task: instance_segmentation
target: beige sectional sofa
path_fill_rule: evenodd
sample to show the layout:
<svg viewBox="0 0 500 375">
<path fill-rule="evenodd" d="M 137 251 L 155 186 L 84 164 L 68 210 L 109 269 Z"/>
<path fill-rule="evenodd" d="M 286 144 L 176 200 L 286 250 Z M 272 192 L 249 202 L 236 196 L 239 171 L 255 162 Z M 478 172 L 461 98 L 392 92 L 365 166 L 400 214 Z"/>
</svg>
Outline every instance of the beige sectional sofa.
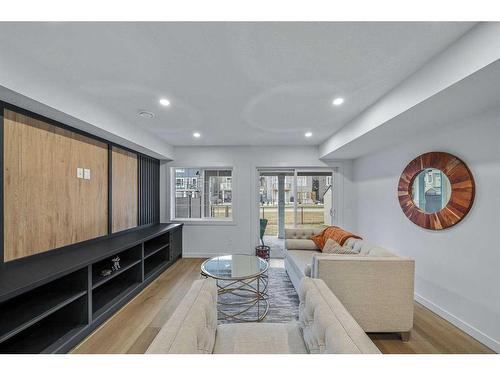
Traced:
<svg viewBox="0 0 500 375">
<path fill-rule="evenodd" d="M 375 354 L 381 353 L 322 280 L 304 278 L 299 289 L 299 322 L 277 323 L 240 323 L 217 325 L 217 288 L 214 280 L 210 278 L 196 281 L 169 320 L 162 328 L 148 349 L 146 353 L 163 354 L 275 354 L 337 353 L 348 354 Z"/>
<path fill-rule="evenodd" d="M 359 324 L 365 332 L 397 332 L 401 334 L 403 340 L 407 340 L 413 325 L 414 273 L 415 264 L 412 259 L 398 256 L 383 248 L 363 240 L 351 239 L 344 244 L 357 253 L 352 255 L 323 254 L 310 239 L 312 235 L 320 233 L 322 229 L 301 229 L 285 229 L 285 268 L 296 290 L 298 290 L 301 280 L 306 276 L 323 280 Z"/>
</svg>

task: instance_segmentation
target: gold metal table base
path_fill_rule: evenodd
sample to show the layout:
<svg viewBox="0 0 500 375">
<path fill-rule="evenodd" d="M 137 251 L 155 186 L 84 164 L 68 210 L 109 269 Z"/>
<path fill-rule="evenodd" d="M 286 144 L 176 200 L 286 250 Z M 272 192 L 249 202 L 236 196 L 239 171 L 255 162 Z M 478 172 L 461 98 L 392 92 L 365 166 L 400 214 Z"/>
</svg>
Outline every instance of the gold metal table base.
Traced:
<svg viewBox="0 0 500 375">
<path fill-rule="evenodd" d="M 224 319 L 245 322 L 258 322 L 263 320 L 267 315 L 269 308 L 268 296 L 267 292 L 268 286 L 268 278 L 267 271 L 259 275 L 250 278 L 246 278 L 231 280 L 216 279 L 219 296 L 232 295 L 237 296 L 240 301 L 234 302 L 225 302 L 218 298 L 218 311 Z M 256 310 L 256 318 L 243 317 L 244 314 L 253 308 Z M 201 275 L 205 277 L 212 277 L 202 272 Z M 232 308 L 237 308 L 236 312 L 230 310 Z"/>
</svg>

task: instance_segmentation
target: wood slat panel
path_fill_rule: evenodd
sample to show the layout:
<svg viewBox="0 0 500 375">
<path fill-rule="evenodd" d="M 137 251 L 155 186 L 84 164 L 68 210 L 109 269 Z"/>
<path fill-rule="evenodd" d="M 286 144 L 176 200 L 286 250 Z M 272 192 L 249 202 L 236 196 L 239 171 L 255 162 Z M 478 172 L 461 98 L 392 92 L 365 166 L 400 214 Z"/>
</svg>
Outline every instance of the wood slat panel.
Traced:
<svg viewBox="0 0 500 375">
<path fill-rule="evenodd" d="M 154 159 L 140 154 L 138 158 L 139 172 L 139 225 L 145 225 L 159 222 L 159 160 Z"/>
<path fill-rule="evenodd" d="M 115 147 L 113 147 L 112 152 L 112 229 L 113 233 L 132 228 L 137 226 L 138 208 L 138 184 L 137 180 L 138 172 L 138 168 L 137 155 L 131 152 Z"/>
<path fill-rule="evenodd" d="M 4 114 L 4 260 L 8 261 L 35 254 L 90 239 L 102 236 L 107 234 L 107 190 L 108 186 L 107 171 L 107 145 L 98 141 L 13 111 L 5 109 Z M 87 168 L 91 169 L 91 180 L 77 179 L 77 167 Z"/>
</svg>

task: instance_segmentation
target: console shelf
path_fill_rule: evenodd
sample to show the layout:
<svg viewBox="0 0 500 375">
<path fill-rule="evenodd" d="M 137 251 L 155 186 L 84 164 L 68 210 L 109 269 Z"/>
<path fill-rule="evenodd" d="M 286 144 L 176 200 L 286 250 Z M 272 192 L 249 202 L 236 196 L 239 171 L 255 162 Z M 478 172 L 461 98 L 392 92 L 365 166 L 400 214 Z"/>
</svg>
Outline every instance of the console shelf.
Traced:
<svg viewBox="0 0 500 375">
<path fill-rule="evenodd" d="M 182 254 L 182 224 L 156 224 L 151 226 L 108 238 L 54 251 L 44 256 L 35 256 L 22 261 L 17 261 L 0 264 L 0 353 L 63 353 L 68 351 L 94 330 L 172 264 Z M 107 276 L 101 276 L 101 271 L 113 267 L 112 258 L 120 257 L 120 268 Z"/>
<path fill-rule="evenodd" d="M 145 278 L 147 278 L 154 274 L 157 270 L 161 269 L 165 264 L 163 263 L 156 263 L 158 264 L 153 264 L 149 265 L 147 271 L 145 271 Z"/>
<path fill-rule="evenodd" d="M 36 353 L 46 354 L 55 353 L 63 343 L 72 338 L 86 327 L 84 324 L 75 324 L 77 323 L 65 325 L 60 324 L 54 325 L 44 325 L 40 324 L 26 334 L 21 334 L 17 339 L 12 342 L 7 342 L 8 345 L 0 346 L 0 349 L 3 354 L 38 354 Z"/>
<path fill-rule="evenodd" d="M 160 268 L 165 265 L 170 261 L 170 254 L 168 246 L 161 251 L 157 252 L 153 255 L 145 259 L 144 266 L 144 275 L 146 278 L 153 273 L 155 269 Z"/>
<path fill-rule="evenodd" d="M 5 341 L 16 334 L 28 328 L 34 324 L 86 294 L 87 290 L 86 280 L 87 276 L 86 269 L 82 269 L 67 276 L 40 287 L 36 288 L 29 292 L 7 301 L 0 303 L 0 343 Z"/>
<path fill-rule="evenodd" d="M 117 276 L 128 270 L 132 267 L 136 265 L 141 263 L 141 259 L 139 259 L 134 261 L 130 260 L 129 260 L 122 262 L 121 267 L 119 270 L 115 271 L 111 274 L 108 276 L 102 276 L 98 274 L 94 274 L 93 277 L 93 284 L 92 288 L 94 289 L 111 280 Z"/>
<path fill-rule="evenodd" d="M 38 294 L 38 298 L 31 301 L 22 302 L 18 304 L 14 303 L 10 309 L 7 305 L 0 315 L 0 343 L 6 340 L 25 329 L 28 328 L 49 315 L 57 311 L 87 293 L 86 291 L 76 292 L 49 292 L 42 294 Z M 8 313 L 9 319 L 5 318 Z"/>
<path fill-rule="evenodd" d="M 98 300 L 93 311 L 93 319 L 97 319 L 109 310 L 114 304 L 120 301 L 140 286 L 141 282 L 134 282 L 132 283 L 122 283 L 117 285 L 115 284 L 113 288 L 108 290 L 97 296 L 98 296 Z"/>
<path fill-rule="evenodd" d="M 124 296 L 130 293 L 131 291 L 141 284 L 141 269 L 139 263 L 136 266 L 129 268 L 113 279 L 110 282 L 103 284 L 99 287 L 93 290 L 92 311 L 93 309 L 93 319 L 101 315 L 106 311 Z"/>
<path fill-rule="evenodd" d="M 94 289 L 118 276 L 123 273 L 127 271 L 132 267 L 142 262 L 142 245 L 137 245 L 137 246 L 112 256 L 95 264 L 92 265 L 93 274 L 92 279 L 92 288 Z M 120 258 L 120 264 L 121 268 L 113 272 L 107 276 L 103 276 L 100 274 L 102 270 L 107 269 L 111 270 L 112 263 L 112 259 L 117 256 Z"/>
<path fill-rule="evenodd" d="M 0 344 L 0 353 L 24 353 L 28 354 L 49 352 L 51 347 L 56 347 L 60 345 L 62 340 L 73 336 L 79 328 L 83 328 L 87 322 L 87 317 L 78 312 L 86 308 L 87 304 L 87 296 L 82 296 L 52 314 L 49 315 L 23 330 L 18 334 Z"/>
<path fill-rule="evenodd" d="M 168 247 L 169 247 L 169 244 L 164 244 L 164 245 L 157 248 L 154 248 L 150 250 L 145 250 L 144 258 L 146 259 L 162 250 L 163 250 Z"/>
<path fill-rule="evenodd" d="M 144 243 L 144 258 L 146 258 L 164 249 L 169 246 L 170 242 L 170 233 L 166 233 L 163 235 L 159 236 Z"/>
</svg>

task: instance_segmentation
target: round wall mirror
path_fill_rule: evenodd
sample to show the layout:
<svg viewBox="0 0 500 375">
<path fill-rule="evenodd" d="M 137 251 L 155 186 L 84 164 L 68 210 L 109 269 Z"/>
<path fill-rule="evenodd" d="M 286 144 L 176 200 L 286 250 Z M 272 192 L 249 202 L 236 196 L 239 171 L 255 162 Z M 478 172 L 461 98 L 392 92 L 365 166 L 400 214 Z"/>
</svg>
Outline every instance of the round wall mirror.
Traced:
<svg viewBox="0 0 500 375">
<path fill-rule="evenodd" d="M 471 208 L 474 200 L 475 188 L 473 177 L 465 163 L 453 155 L 441 152 L 430 152 L 419 156 L 410 162 L 401 174 L 398 186 L 398 197 L 401 208 L 409 220 L 424 228 L 434 230 L 441 230 L 455 225 L 465 217 Z"/>
<path fill-rule="evenodd" d="M 414 178 L 412 186 L 412 199 L 416 206 L 426 213 L 434 213 L 442 210 L 448 203 L 451 197 L 451 187 L 449 179 L 441 170 L 434 168 L 429 168 L 422 171 Z"/>
</svg>

